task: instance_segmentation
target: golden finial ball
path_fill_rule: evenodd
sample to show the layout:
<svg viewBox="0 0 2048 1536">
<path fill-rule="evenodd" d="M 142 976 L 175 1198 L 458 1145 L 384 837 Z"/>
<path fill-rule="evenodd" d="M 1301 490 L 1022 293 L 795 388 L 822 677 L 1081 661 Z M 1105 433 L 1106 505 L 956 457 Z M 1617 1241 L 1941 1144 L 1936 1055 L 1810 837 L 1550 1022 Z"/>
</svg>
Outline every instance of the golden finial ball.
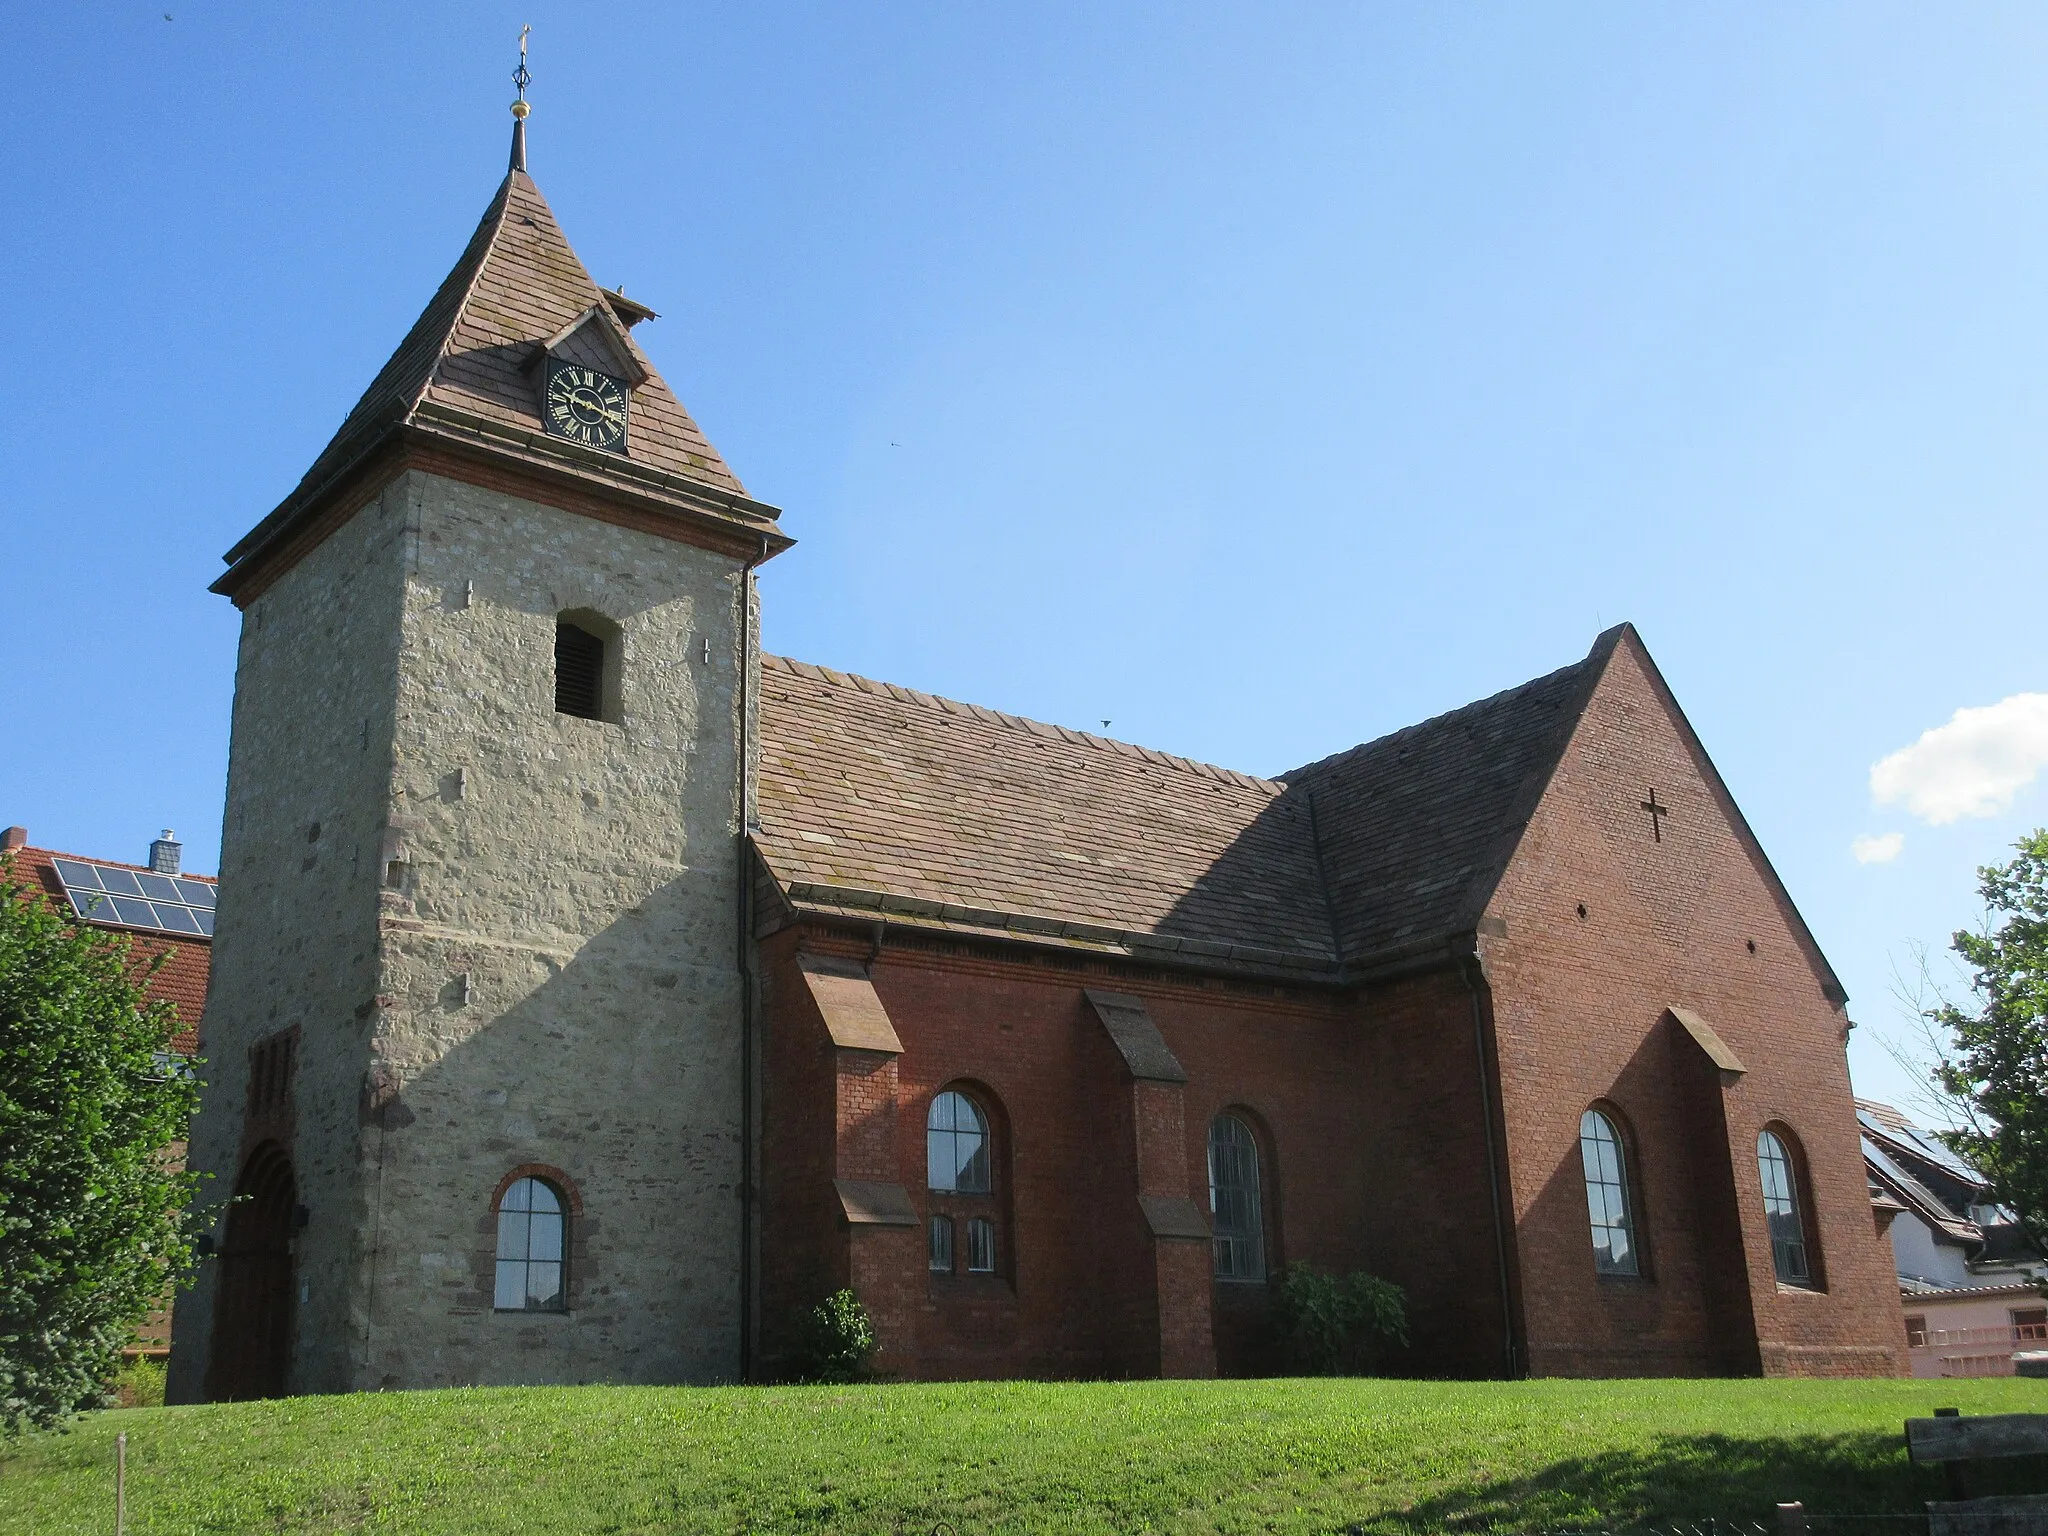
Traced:
<svg viewBox="0 0 2048 1536">
<path fill-rule="evenodd" d="M 518 99 L 511 106 L 511 112 L 516 119 L 525 119 L 530 113 L 530 104 L 523 99 Z"/>
</svg>

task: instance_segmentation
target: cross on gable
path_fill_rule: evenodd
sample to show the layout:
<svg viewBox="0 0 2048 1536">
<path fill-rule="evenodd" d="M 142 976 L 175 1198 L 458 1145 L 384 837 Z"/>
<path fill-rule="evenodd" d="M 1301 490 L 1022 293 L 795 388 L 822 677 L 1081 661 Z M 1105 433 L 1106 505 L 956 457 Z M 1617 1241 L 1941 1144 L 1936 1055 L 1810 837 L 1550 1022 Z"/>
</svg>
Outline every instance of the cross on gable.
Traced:
<svg viewBox="0 0 2048 1536">
<path fill-rule="evenodd" d="M 1670 813 L 1670 807 L 1657 803 L 1655 788 L 1650 791 L 1648 799 L 1640 803 L 1642 809 L 1650 814 L 1654 840 L 1661 843 L 1661 820 Z"/>
</svg>

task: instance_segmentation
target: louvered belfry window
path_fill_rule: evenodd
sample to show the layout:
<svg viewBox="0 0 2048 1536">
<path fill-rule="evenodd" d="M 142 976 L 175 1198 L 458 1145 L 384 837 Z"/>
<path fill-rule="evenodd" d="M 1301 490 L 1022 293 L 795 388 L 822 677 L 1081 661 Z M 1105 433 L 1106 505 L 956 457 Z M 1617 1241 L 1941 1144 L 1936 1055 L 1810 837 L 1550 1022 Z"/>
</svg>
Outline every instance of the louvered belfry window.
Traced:
<svg viewBox="0 0 2048 1536">
<path fill-rule="evenodd" d="M 556 671 L 556 712 L 592 720 L 602 718 L 605 640 L 567 619 L 558 619 L 555 653 Z"/>
</svg>

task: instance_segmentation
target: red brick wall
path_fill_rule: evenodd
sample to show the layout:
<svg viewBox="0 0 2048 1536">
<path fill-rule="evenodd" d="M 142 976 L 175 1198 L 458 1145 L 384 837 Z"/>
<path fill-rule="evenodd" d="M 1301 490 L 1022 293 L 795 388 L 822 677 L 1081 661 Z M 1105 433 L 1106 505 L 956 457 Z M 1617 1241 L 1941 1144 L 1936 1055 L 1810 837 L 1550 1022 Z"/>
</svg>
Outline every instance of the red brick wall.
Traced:
<svg viewBox="0 0 2048 1536">
<path fill-rule="evenodd" d="M 1844 1011 L 1824 990 L 1825 970 L 1699 758 L 1642 653 L 1627 642 L 1618 650 L 1489 910 L 1507 932 L 1482 941 L 1496 1024 L 1530 1368 L 1538 1374 L 1712 1373 L 1893 1374 L 1901 1368 L 1893 1259 L 1871 1220 L 1844 1053 Z M 1577 1139 L 1580 1112 L 1595 1100 L 1609 1100 L 1627 1120 L 1645 1278 L 1599 1278 L 1593 1268 Z M 1757 1131 L 1777 1120 L 1796 1131 L 1810 1167 L 1805 1194 L 1825 1273 L 1824 1292 L 1779 1287 L 1771 1263 L 1755 1149 Z M 1749 1069 L 1727 1085 L 1665 1011 L 1674 1003 L 1703 1015 Z M 1671 811 L 1657 840 L 1642 804 L 1652 790 Z"/>
<path fill-rule="evenodd" d="M 760 945 L 762 1101 L 759 1219 L 760 1231 L 760 1336 L 765 1374 L 777 1374 L 792 1343 L 793 1317 L 850 1281 L 849 1259 L 837 1197 L 834 1191 L 836 1108 L 834 1049 L 795 963 L 798 933 L 787 929 Z"/>
<path fill-rule="evenodd" d="M 936 1091 L 963 1083 L 992 1109 L 998 1146 L 992 1209 L 1001 1229 L 998 1276 L 929 1276 L 922 1233 L 817 1221 L 815 1192 L 880 1143 L 866 1095 L 834 1081 L 825 1032 L 792 961 L 798 947 L 865 960 L 869 937 L 786 928 L 764 946 L 763 1342 L 780 1312 L 817 1299 L 837 1275 L 850 1273 L 879 1330 L 881 1369 L 912 1377 L 1121 1376 L 1202 1372 L 1211 1356 L 1226 1374 L 1277 1369 L 1265 1326 L 1265 1288 L 1212 1284 L 1207 1244 L 1153 1239 L 1137 1193 L 1180 1193 L 1207 1211 L 1207 1128 L 1226 1109 L 1251 1122 L 1260 1138 L 1269 1268 L 1299 1258 L 1336 1270 L 1371 1269 L 1408 1287 L 1416 1339 L 1406 1365 L 1429 1374 L 1499 1375 L 1501 1310 L 1469 992 L 1454 974 L 1419 977 L 1351 997 L 1197 978 L 1148 979 L 1096 961 L 1048 962 L 890 936 L 872 976 L 898 1034 L 895 1174 L 922 1217 L 941 1207 L 965 1219 L 971 1199 L 932 1196 L 925 1188 L 924 1112 Z M 1190 1077 L 1185 1087 L 1134 1082 L 1083 992 L 1090 985 L 1138 993 Z"/>
</svg>

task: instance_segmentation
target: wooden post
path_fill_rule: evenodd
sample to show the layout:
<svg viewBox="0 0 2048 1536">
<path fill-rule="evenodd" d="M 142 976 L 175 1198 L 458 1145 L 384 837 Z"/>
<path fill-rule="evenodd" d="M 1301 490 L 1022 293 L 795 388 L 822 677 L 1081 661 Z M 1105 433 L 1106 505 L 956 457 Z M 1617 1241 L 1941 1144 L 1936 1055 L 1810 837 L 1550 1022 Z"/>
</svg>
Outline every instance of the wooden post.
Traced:
<svg viewBox="0 0 2048 1536">
<path fill-rule="evenodd" d="M 116 1445 L 117 1455 L 116 1478 L 116 1536 L 125 1536 L 125 1459 L 128 1437 L 125 1431 L 117 1435 Z"/>
<path fill-rule="evenodd" d="M 1808 1529 L 1803 1501 L 1780 1502 L 1776 1506 L 1780 1536 L 1806 1536 Z"/>
<path fill-rule="evenodd" d="M 1971 1497 L 1969 1490 L 1970 1481 L 1967 1471 L 1967 1462 L 1960 1460 L 1952 1460 L 1942 1463 L 1950 1499 L 1954 1501 L 1968 1501 Z M 1951 1418 L 1960 1417 L 1960 1409 L 1952 1407 L 1934 1409 L 1934 1416 L 1938 1418 Z"/>
</svg>

